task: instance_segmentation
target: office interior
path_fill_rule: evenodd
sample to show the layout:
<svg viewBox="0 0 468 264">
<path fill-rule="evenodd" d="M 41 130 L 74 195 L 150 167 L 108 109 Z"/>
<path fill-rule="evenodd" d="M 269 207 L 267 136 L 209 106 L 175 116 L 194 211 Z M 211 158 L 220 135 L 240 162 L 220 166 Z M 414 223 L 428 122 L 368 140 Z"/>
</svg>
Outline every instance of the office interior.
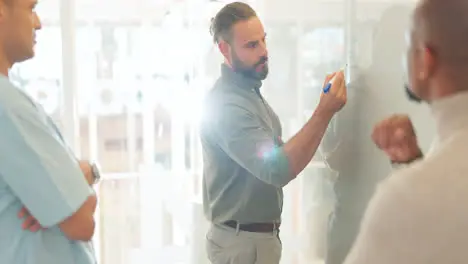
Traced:
<svg viewBox="0 0 468 264">
<path fill-rule="evenodd" d="M 37 10 L 44 27 L 37 35 L 36 58 L 17 65 L 11 71 L 11 79 L 40 103 L 59 125 L 69 143 L 79 157 L 97 161 L 101 166 L 102 180 L 97 188 L 100 201 L 96 217 L 98 224 L 94 239 L 99 264 L 208 264 L 204 249 L 205 233 L 209 224 L 203 217 L 201 193 L 202 161 L 197 131 L 204 96 L 218 76 L 222 59 L 209 33 L 210 18 L 224 5 L 233 1 L 211 0 L 40 0 Z M 266 28 L 270 60 L 270 73 L 261 90 L 281 119 L 285 141 L 295 133 L 313 112 L 318 102 L 325 75 L 346 66 L 345 70 L 348 86 L 348 104 L 333 120 L 314 159 L 299 177 L 286 187 L 281 234 L 283 245 L 282 264 L 341 263 L 359 226 L 359 219 L 376 185 L 391 172 L 389 161 L 373 145 L 370 139 L 372 125 L 391 113 L 408 113 L 413 118 L 422 148 L 428 150 L 434 130 L 427 107 L 408 102 L 404 90 L 404 58 L 406 50 L 405 34 L 415 2 L 410 0 L 252 0 L 246 2 L 256 9 Z"/>
</svg>

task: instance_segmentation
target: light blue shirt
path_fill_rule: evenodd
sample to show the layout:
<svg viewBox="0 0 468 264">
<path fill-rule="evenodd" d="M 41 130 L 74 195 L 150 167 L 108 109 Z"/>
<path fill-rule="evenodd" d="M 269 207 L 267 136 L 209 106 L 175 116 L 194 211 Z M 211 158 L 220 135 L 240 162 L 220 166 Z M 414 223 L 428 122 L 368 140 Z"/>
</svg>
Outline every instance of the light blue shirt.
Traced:
<svg viewBox="0 0 468 264">
<path fill-rule="evenodd" d="M 91 188 L 87 183 L 75 157 L 63 140 L 57 128 L 49 116 L 23 92 L 17 88 L 5 76 L 0 76 L 0 263 L 11 264 L 97 264 L 91 242 L 71 241 L 59 229 L 58 224 L 77 211 L 93 192 Z M 36 232 L 24 231 L 21 227 L 23 220 L 18 218 L 18 213 L 24 205 L 46 230 Z"/>
</svg>

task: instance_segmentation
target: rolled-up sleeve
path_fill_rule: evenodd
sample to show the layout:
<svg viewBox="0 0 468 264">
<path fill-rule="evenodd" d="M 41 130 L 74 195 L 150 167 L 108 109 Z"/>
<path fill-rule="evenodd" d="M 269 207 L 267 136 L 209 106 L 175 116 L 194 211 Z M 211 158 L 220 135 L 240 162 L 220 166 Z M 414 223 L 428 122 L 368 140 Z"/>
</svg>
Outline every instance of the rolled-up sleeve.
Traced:
<svg viewBox="0 0 468 264">
<path fill-rule="evenodd" d="M 279 187 L 283 187 L 291 181 L 288 158 L 285 153 L 282 146 L 277 143 L 277 136 L 263 126 L 258 118 L 244 106 L 232 103 L 227 103 L 217 108 L 212 121 L 216 142 L 223 151 L 233 160 L 250 173 L 259 179 L 269 184 Z"/>
<path fill-rule="evenodd" d="M 80 169 L 77 161 L 61 142 L 56 134 L 37 113 L 19 108 L 14 110 L 8 109 L 0 109 L 0 125 L 1 129 L 0 142 L 0 175 L 12 191 L 29 211 L 39 222 L 43 226 L 47 228 L 58 224 L 76 212 L 93 192 Z"/>
</svg>

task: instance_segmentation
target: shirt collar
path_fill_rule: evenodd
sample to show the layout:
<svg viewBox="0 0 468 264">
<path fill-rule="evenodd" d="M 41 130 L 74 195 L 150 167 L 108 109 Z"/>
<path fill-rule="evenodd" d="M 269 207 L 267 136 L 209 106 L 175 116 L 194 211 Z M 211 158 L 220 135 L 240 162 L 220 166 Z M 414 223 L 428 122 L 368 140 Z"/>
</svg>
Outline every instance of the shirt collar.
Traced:
<svg viewBox="0 0 468 264">
<path fill-rule="evenodd" d="M 227 65 L 223 63 L 221 66 L 221 75 L 223 79 L 234 84 L 235 85 L 241 88 L 256 90 L 260 89 L 262 85 L 262 81 L 252 78 L 247 77 L 244 75 L 235 71 L 230 67 Z"/>
<path fill-rule="evenodd" d="M 461 129 L 468 128 L 468 91 L 466 92 L 460 92 L 450 96 L 441 99 L 434 102 L 430 105 L 431 111 L 434 117 L 436 123 L 437 135 L 437 141 L 443 141 L 454 134 L 461 130 Z"/>
</svg>

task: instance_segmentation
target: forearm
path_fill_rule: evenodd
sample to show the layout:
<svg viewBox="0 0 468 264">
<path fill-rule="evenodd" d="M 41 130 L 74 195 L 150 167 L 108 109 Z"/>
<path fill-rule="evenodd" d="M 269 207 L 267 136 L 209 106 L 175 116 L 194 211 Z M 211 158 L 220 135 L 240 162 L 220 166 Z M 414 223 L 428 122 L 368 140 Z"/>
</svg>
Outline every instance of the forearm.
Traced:
<svg viewBox="0 0 468 264">
<path fill-rule="evenodd" d="M 95 194 L 90 195 L 83 205 L 71 216 L 58 225 L 62 231 L 70 240 L 85 241 L 91 240 L 94 234 L 95 227 L 94 214 L 97 207 L 97 198 Z"/>
<path fill-rule="evenodd" d="M 333 116 L 333 114 L 324 111 L 316 110 L 312 116 L 302 129 L 283 146 L 284 150 L 289 161 L 289 168 L 291 177 L 294 178 L 303 170 L 312 159 L 316 152 L 328 127 L 329 123 Z"/>
<path fill-rule="evenodd" d="M 94 214 L 96 210 L 97 206 L 97 197 L 95 192 L 93 190 L 93 194 L 89 196 L 83 205 L 71 216 L 60 224 L 60 228 L 66 235 L 69 239 L 74 240 L 88 241 L 91 240 L 94 234 L 95 227 Z M 79 161 L 79 164 L 87 182 L 90 186 L 91 189 L 95 183 L 95 177 L 93 172 L 92 165 L 87 161 Z"/>
</svg>

